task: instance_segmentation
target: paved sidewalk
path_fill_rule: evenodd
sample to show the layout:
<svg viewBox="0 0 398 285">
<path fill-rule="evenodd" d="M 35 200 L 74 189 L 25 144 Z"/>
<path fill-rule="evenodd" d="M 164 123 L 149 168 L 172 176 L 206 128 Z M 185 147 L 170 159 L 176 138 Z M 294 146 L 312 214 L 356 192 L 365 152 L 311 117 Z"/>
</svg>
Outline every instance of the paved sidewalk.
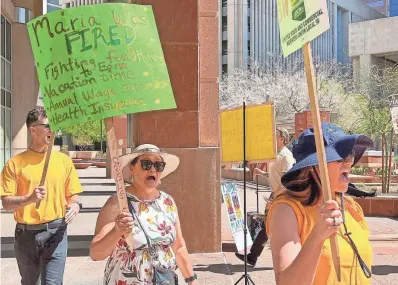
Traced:
<svg viewBox="0 0 398 285">
<path fill-rule="evenodd" d="M 194 265 L 194 270 L 197 274 L 200 281 L 199 284 L 206 285 L 233 285 L 242 275 L 244 271 L 244 266 L 235 256 L 231 251 L 224 253 L 198 254 L 192 254 L 191 258 Z M 87 257 L 68 257 L 65 271 L 64 280 L 64 285 L 95 285 L 102 284 L 103 271 L 105 266 L 106 261 L 96 262 L 92 261 Z M 398 284 L 398 255 L 375 255 L 374 260 L 372 284 L 383 285 L 394 285 Z M 271 255 L 269 250 L 265 250 L 254 269 L 249 267 L 249 274 L 256 285 L 263 284 L 275 285 L 274 274 L 272 266 L 272 262 Z M 15 259 L 1 259 L 1 285 L 13 285 L 18 284 L 20 279 Z M 179 272 L 181 284 L 184 284 L 181 274 Z M 245 284 L 243 282 L 238 284 Z"/>
</svg>

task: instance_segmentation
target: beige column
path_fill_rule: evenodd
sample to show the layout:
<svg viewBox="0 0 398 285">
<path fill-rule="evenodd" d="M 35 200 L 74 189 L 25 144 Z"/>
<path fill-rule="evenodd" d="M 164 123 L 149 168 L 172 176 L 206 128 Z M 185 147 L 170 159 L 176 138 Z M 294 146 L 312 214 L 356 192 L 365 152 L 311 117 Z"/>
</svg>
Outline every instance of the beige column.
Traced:
<svg viewBox="0 0 398 285">
<path fill-rule="evenodd" d="M 364 54 L 353 58 L 353 62 L 354 78 L 357 85 L 362 91 L 363 92 L 372 92 L 372 80 L 371 71 L 372 67 L 376 67 L 377 63 L 376 59 L 373 55 L 369 54 Z"/>
</svg>

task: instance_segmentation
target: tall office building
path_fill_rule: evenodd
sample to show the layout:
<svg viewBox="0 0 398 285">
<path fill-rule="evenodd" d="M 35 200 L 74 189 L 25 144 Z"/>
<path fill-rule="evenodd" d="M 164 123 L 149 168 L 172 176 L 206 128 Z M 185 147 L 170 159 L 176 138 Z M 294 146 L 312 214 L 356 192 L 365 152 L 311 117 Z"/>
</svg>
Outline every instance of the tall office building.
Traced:
<svg viewBox="0 0 398 285">
<path fill-rule="evenodd" d="M 363 0 L 368 6 L 386 15 L 387 17 L 389 14 L 389 1 L 392 1 L 390 0 Z"/>
<path fill-rule="evenodd" d="M 226 72 L 240 66 L 247 67 L 250 65 L 250 61 L 253 60 L 260 64 L 270 65 L 272 60 L 269 54 L 278 57 L 282 57 L 282 49 L 280 43 L 277 10 L 277 0 L 221 0 L 222 14 L 221 21 L 221 41 L 222 71 Z M 322 60 L 330 60 L 334 59 L 340 62 L 351 62 L 348 52 L 348 25 L 351 23 L 381 18 L 386 17 L 382 13 L 371 8 L 363 2 L 359 0 L 327 0 L 327 5 L 330 23 L 330 29 L 312 41 L 313 56 Z M 302 56 L 300 49 L 282 61 L 285 65 L 296 58 Z"/>
<path fill-rule="evenodd" d="M 63 0 L 43 0 L 43 14 L 49 13 L 56 10 L 61 9 L 61 1 Z"/>
<path fill-rule="evenodd" d="M 60 0 L 62 3 L 62 7 L 64 8 L 68 8 L 81 6 L 88 5 L 99 4 L 111 2 L 115 2 L 116 1 L 102 0 Z"/>
<path fill-rule="evenodd" d="M 392 17 L 398 16 L 398 0 L 389 0 L 389 16 Z"/>
</svg>

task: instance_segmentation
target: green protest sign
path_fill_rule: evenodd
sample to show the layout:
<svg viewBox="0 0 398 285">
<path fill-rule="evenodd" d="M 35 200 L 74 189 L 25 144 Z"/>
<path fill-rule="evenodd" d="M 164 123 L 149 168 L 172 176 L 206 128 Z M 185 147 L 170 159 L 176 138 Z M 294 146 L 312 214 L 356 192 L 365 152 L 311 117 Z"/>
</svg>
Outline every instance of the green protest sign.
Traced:
<svg viewBox="0 0 398 285">
<path fill-rule="evenodd" d="M 277 0 L 278 14 L 278 18 L 283 55 L 286 57 L 295 51 L 303 47 L 304 44 L 311 41 L 330 28 L 326 0 Z"/>
<path fill-rule="evenodd" d="M 55 11 L 34 19 L 28 23 L 28 29 L 37 69 L 39 81 L 44 103 L 52 129 L 60 129 L 77 123 L 125 114 L 156 110 L 177 108 L 175 102 L 163 53 L 153 13 L 151 6 L 124 4 L 100 4 L 72 8 Z"/>
</svg>

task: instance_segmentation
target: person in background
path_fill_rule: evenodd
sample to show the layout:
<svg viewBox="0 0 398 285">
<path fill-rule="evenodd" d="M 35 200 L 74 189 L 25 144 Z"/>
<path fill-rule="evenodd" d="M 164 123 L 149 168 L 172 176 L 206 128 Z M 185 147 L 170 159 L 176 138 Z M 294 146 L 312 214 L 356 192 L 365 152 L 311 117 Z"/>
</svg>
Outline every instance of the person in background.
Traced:
<svg viewBox="0 0 398 285">
<path fill-rule="evenodd" d="M 282 177 L 282 184 L 287 190 L 275 199 L 271 204 L 266 222 L 266 226 L 270 239 L 276 281 L 277 285 L 288 285 L 292 284 L 301 285 L 330 285 L 334 284 L 357 285 L 367 285 L 371 284 L 372 249 L 369 240 L 369 230 L 361 207 L 352 199 L 343 195 L 347 192 L 349 181 L 348 176 L 352 168 L 360 159 L 367 148 L 373 146 L 371 139 L 363 135 L 347 135 L 341 128 L 329 123 L 323 123 L 322 128 L 331 192 L 333 199 L 324 203 L 314 132 L 312 128 L 305 130 L 299 138 L 293 143 L 293 153 L 297 163 L 286 173 Z M 325 241 L 336 233 L 341 265 L 341 282 L 338 282 L 331 254 L 330 242 Z M 279 217 L 283 217 L 283 223 Z"/>
<path fill-rule="evenodd" d="M 67 253 L 67 224 L 71 222 L 79 212 L 81 208 L 78 194 L 82 192 L 82 188 L 72 160 L 62 152 L 52 151 L 44 187 L 38 187 L 41 179 L 47 150 L 50 139 L 51 131 L 44 107 L 39 107 L 27 113 L 26 124 L 32 139 L 29 149 L 8 160 L 1 173 L 1 196 L 3 208 L 7 211 L 14 211 L 14 217 L 16 222 L 14 251 L 22 280 L 22 285 L 36 285 L 41 275 L 41 285 L 59 285 L 63 283 L 63 277 Z M 40 202 L 40 207 L 36 209 L 36 202 Z"/>
<path fill-rule="evenodd" d="M 125 284 L 147 285 L 154 284 L 154 268 L 175 272 L 177 264 L 188 285 L 197 285 L 197 277 L 194 273 L 182 233 L 176 204 L 170 195 L 158 190 L 157 187 L 162 179 L 177 169 L 180 160 L 177 156 L 163 152 L 156 146 L 149 144 L 144 144 L 136 148 L 132 153 L 121 156 L 121 163 L 124 181 L 131 184 L 125 189 L 130 205 L 130 212 L 120 212 L 117 195 L 110 197 L 99 214 L 94 235 L 90 249 L 90 255 L 93 260 L 103 260 L 109 257 L 106 265 L 104 277 L 104 285 Z M 125 239 L 125 234 L 133 234 L 133 248 L 129 247 Z M 152 244 L 151 249 L 148 245 L 148 241 Z"/>
<path fill-rule="evenodd" d="M 276 140 L 278 153 L 275 162 L 270 163 L 269 180 L 270 181 L 271 193 L 269 200 L 270 202 L 275 197 L 283 193 L 284 188 L 281 184 L 281 180 L 282 174 L 288 171 L 292 167 L 295 162 L 292 152 L 287 148 L 289 141 L 290 136 L 288 130 L 279 126 L 276 130 Z M 250 250 L 250 252 L 247 257 L 247 263 L 251 266 L 255 266 L 258 258 L 261 254 L 268 239 L 265 228 L 265 223 L 262 223 L 262 228 L 256 237 Z M 260 168 L 255 168 L 253 172 L 253 176 L 260 175 L 265 175 L 265 172 L 259 169 Z M 234 254 L 241 260 L 244 261 L 244 255 L 239 253 Z M 267 211 L 268 202 L 265 210 Z"/>
</svg>

